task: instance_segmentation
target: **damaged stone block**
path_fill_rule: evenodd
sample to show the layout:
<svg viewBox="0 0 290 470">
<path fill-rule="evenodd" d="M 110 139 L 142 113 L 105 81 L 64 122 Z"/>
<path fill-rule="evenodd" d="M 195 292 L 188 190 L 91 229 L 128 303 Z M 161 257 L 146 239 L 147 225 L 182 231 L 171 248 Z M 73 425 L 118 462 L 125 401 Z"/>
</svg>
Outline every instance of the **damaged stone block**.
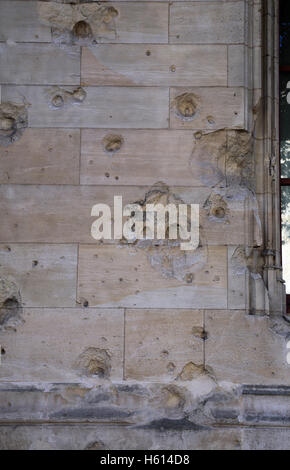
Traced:
<svg viewBox="0 0 290 470">
<path fill-rule="evenodd" d="M 54 128 L 60 127 L 73 128 L 145 128 L 149 129 L 160 128 L 168 128 L 168 89 L 164 87 L 157 88 L 151 87 L 89 87 L 84 89 L 86 94 L 85 105 L 81 106 L 84 99 L 84 92 L 77 93 L 77 96 L 72 96 L 76 91 L 75 87 L 69 87 L 62 88 L 58 87 L 26 86 L 15 86 L 3 85 L 2 90 L 2 99 L 18 102 L 24 100 L 31 104 L 29 112 L 29 127 Z"/>
<path fill-rule="evenodd" d="M 208 339 L 205 343 L 205 365 L 211 367 L 217 379 L 236 383 L 259 384 L 273 384 L 282 383 L 285 385 L 290 385 L 289 366 L 286 361 L 286 356 L 285 339 L 270 329 L 271 323 L 269 317 L 258 315 L 247 315 L 244 311 L 234 310 L 224 311 L 207 311 L 205 314 L 205 327 L 208 332 Z"/>
<path fill-rule="evenodd" d="M 173 381 L 182 371 L 185 363 L 192 360 L 201 365 L 203 361 L 203 341 L 192 334 L 192 328 L 197 327 L 202 327 L 203 323 L 203 312 L 198 310 L 138 310 L 130 309 L 126 311 L 126 337 L 125 376 L 127 379 L 142 380 L 169 380 Z"/>
<path fill-rule="evenodd" d="M 103 45 L 96 47 L 87 47 L 82 50 L 82 85 L 100 85 L 104 84 L 120 86 L 140 85 L 145 86 L 180 86 L 227 86 L 226 46 L 207 46 L 203 45 L 197 46 L 153 45 L 126 44 Z M 195 67 L 198 61 L 200 67 Z"/>
<path fill-rule="evenodd" d="M 99 3 L 97 2 L 74 4 L 39 1 L 38 6 L 39 22 L 52 27 L 52 38 L 55 43 L 61 46 L 67 46 L 72 44 L 85 45 L 106 42 L 120 42 L 124 43 L 137 42 L 150 42 L 165 43 L 168 39 L 168 12 L 166 4 L 145 4 L 123 3 L 117 5 L 113 3 Z"/>
<path fill-rule="evenodd" d="M 123 380 L 123 367 L 124 313 L 122 309 L 61 308 L 24 308 L 22 314 L 24 322 L 17 327 L 17 333 L 6 331 L 0 336 L 0 343 L 7 353 L 2 358 L 0 373 L 1 380 L 60 382 L 94 383 L 106 380 Z M 71 406 L 79 401 L 87 393 L 81 387 L 77 390 L 68 390 L 61 400 L 58 396 L 46 406 L 51 406 L 51 413 L 62 408 L 67 404 Z M 84 407 L 93 406 L 93 404 L 86 403 Z M 25 412 L 29 413 L 28 404 Z M 30 339 L 33 334 L 33 343 Z"/>
<path fill-rule="evenodd" d="M 0 105 L 0 145 L 6 146 L 14 142 L 20 138 L 28 124 L 28 115 L 26 107 L 9 102 L 5 102 Z"/>
<path fill-rule="evenodd" d="M 75 288 L 77 265 L 77 250 L 75 245 L 52 245 L 10 244 L 0 244 L 0 276 L 11 276 L 16 282 L 21 293 L 21 302 L 22 306 L 33 307 L 71 307 L 75 306 Z"/>
<path fill-rule="evenodd" d="M 170 127 L 174 129 L 180 129 L 213 130 L 229 128 L 246 128 L 244 109 L 242 104 L 244 100 L 244 92 L 242 88 L 224 88 L 220 87 L 217 94 L 216 88 L 204 87 L 193 87 L 189 88 L 170 88 Z"/>
</svg>

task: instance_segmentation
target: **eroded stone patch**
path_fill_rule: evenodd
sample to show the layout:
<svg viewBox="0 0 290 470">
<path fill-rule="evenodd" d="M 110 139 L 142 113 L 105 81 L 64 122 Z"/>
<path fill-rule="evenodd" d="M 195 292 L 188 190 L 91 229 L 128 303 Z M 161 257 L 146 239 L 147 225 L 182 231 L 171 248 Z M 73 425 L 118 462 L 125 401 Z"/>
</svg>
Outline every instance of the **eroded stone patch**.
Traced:
<svg viewBox="0 0 290 470">
<path fill-rule="evenodd" d="M 122 136 L 117 134 L 109 134 L 104 137 L 102 143 L 105 151 L 110 155 L 112 155 L 118 152 L 121 148 L 123 144 L 124 140 Z"/>
<path fill-rule="evenodd" d="M 97 376 L 100 378 L 109 378 L 111 370 L 111 356 L 107 350 L 93 347 L 89 347 L 82 352 L 77 359 L 75 365 L 76 368 L 86 375 L 91 376 Z"/>
<path fill-rule="evenodd" d="M 117 9 L 111 5 L 100 4 L 96 2 L 92 3 L 70 4 L 65 3 L 49 2 L 40 1 L 38 4 L 38 12 L 40 21 L 44 24 L 52 27 L 52 37 L 54 42 L 59 45 L 73 45 L 71 44 L 88 45 L 100 41 L 104 38 L 109 39 L 115 39 L 116 33 L 116 27 L 115 20 L 119 13 Z"/>
<path fill-rule="evenodd" d="M 20 138 L 28 124 L 28 116 L 26 107 L 23 105 L 17 105 L 9 102 L 0 104 L 0 144 L 6 146 L 14 142 Z"/>
<path fill-rule="evenodd" d="M 21 298 L 20 291 L 17 285 L 13 279 L 8 277 L 0 277 L 0 329 L 12 328 L 21 320 L 22 308 L 22 303 Z"/>
<path fill-rule="evenodd" d="M 173 102 L 173 106 L 175 107 L 175 111 L 177 116 L 178 117 L 184 121 L 192 121 L 195 117 L 198 111 L 199 105 L 199 97 L 192 93 L 183 93 L 175 98 Z"/>
<path fill-rule="evenodd" d="M 53 86 L 46 90 L 47 99 L 49 106 L 53 109 L 61 109 L 67 106 L 72 105 L 78 105 L 82 103 L 86 98 L 86 91 L 82 87 L 78 87 L 72 90 L 67 90 L 63 88 L 57 86 Z"/>
</svg>

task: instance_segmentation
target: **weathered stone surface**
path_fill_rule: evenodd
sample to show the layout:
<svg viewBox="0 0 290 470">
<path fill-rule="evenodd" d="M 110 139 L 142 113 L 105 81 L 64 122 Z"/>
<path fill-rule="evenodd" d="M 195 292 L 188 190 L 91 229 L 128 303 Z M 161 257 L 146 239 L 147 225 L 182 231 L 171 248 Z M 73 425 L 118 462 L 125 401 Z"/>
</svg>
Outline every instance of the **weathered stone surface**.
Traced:
<svg viewBox="0 0 290 470">
<path fill-rule="evenodd" d="M 39 21 L 37 11 L 37 1 L 32 1 L 28 0 L 22 1 L 1 0 L 0 31 L 0 41 L 34 42 L 51 42 L 51 32 L 49 27 L 42 25 Z"/>
<path fill-rule="evenodd" d="M 224 247 L 210 247 L 206 250 L 200 249 L 187 257 L 181 252 L 179 247 L 168 248 L 155 254 L 154 249 L 123 246 L 93 246 L 86 245 L 80 246 L 79 259 L 79 280 L 78 297 L 86 299 L 90 306 L 100 305 L 137 308 L 208 308 L 212 305 L 219 305 L 222 309 L 226 304 L 226 253 Z"/>
<path fill-rule="evenodd" d="M 24 86 L 13 86 L 3 85 L 2 90 L 2 100 L 10 100 L 14 99 L 18 102 L 25 98 L 31 105 L 29 112 L 29 127 L 63 127 L 72 128 L 77 127 L 106 128 L 110 127 L 117 128 L 168 128 L 168 89 L 163 87 L 158 88 L 126 87 L 89 87 L 85 89 L 86 95 L 84 102 L 73 102 L 64 107 L 61 99 L 57 102 L 53 101 L 54 97 L 62 96 L 64 92 L 60 92 L 58 87 Z M 64 87 L 71 93 L 77 89 L 70 87 Z"/>
<path fill-rule="evenodd" d="M 0 165 L 1 163 L 0 183 L 23 184 L 78 184 L 79 178 L 80 131 L 75 129 L 26 129 L 20 141 L 17 141 L 1 150 Z"/>
<path fill-rule="evenodd" d="M 172 88 L 170 91 L 171 110 L 170 111 L 170 128 L 180 129 L 213 130 L 228 128 L 245 128 L 244 103 L 244 92 L 242 88 L 204 88 Z"/>
<path fill-rule="evenodd" d="M 162 86 L 227 86 L 227 53 L 226 46 L 210 46 L 202 45 L 198 46 L 152 45 L 100 45 L 88 48 L 84 48 L 82 56 L 82 84 L 86 86 L 91 85 L 101 85 L 105 83 L 109 85 L 132 86 L 137 85 Z"/>
<path fill-rule="evenodd" d="M 244 27 L 245 5 L 243 1 L 213 2 L 206 2 L 181 3 L 173 3 L 170 9 L 170 42 L 175 43 L 186 44 L 191 43 L 195 44 L 202 43 L 227 43 L 232 44 L 244 42 Z"/>
<path fill-rule="evenodd" d="M 55 42 L 62 44 L 70 44 L 74 43 L 85 44 L 98 42 L 145 43 L 167 43 L 168 37 L 168 7 L 166 3 L 155 4 L 150 2 L 142 3 L 97 3 L 95 2 L 78 5 L 64 4 L 53 2 L 43 2 L 38 2 L 39 20 L 45 24 L 53 27 L 53 38 Z M 80 23 L 84 24 L 82 30 Z"/>
<path fill-rule="evenodd" d="M 289 366 L 286 362 L 286 346 L 285 339 L 269 329 L 270 324 L 268 316 L 247 315 L 242 311 L 217 311 L 205 312 L 205 328 L 208 333 L 208 339 L 205 344 L 205 365 L 211 367 L 218 380 L 224 380 L 236 383 L 265 384 L 273 384 L 278 383 L 289 384 Z"/>
<path fill-rule="evenodd" d="M 19 380 L 26 381 L 41 380 L 53 382 L 75 382 L 81 380 L 87 381 L 91 379 L 95 382 L 100 379 L 121 380 L 123 376 L 123 341 L 124 337 L 123 328 L 124 321 L 122 309 L 107 309 L 103 310 L 86 308 L 64 309 L 51 309 L 25 308 L 23 314 L 24 321 L 17 329 L 17 333 L 7 331 L 0 334 L 0 344 L 5 350 L 0 369 L 1 380 Z M 101 357 L 107 357 L 107 366 L 103 374 Z M 92 348 L 94 352 L 88 361 L 85 360 L 85 354 L 89 355 Z M 65 398 L 59 400 L 58 405 L 65 405 Z M 23 411 L 29 415 L 30 410 L 28 405 Z M 99 351 L 105 351 L 102 356 Z M 33 333 L 33 341 L 30 340 Z"/>
<path fill-rule="evenodd" d="M 161 448 L 175 450 L 201 449 L 217 450 L 221 449 L 228 450 L 240 449 L 241 443 L 241 430 L 221 428 L 217 429 L 196 431 L 184 430 L 182 432 L 174 430 L 167 431 L 149 430 L 138 430 L 128 427 L 116 427 L 100 425 L 90 426 L 83 425 L 71 426 L 66 425 L 32 426 L 24 425 L 16 427 L 13 432 L 13 438 L 11 438 L 11 426 L 0 425 L 0 448 L 10 450 L 39 450 L 43 449 L 52 450 L 89 450 L 93 447 L 100 450 L 157 450 Z"/>
<path fill-rule="evenodd" d="M 20 293 L 22 306 L 37 307 L 71 307 L 75 305 L 75 292 L 77 268 L 77 247 L 72 245 L 52 245 L 0 244 L 0 273 L 1 277 L 5 278 L 9 276 L 15 281 Z"/>
<path fill-rule="evenodd" d="M 21 320 L 22 306 L 22 300 L 19 288 L 15 281 L 12 277 L 5 274 L 0 276 L 0 329 L 6 329 L 12 328 Z M 2 354 L 2 350 L 0 350 L 0 357 Z M 5 348 L 3 351 L 5 352 Z"/>
<path fill-rule="evenodd" d="M 125 379 L 158 381 L 165 379 L 172 380 L 178 376 L 185 364 L 192 361 L 198 365 L 203 365 L 203 345 L 204 341 L 193 334 L 195 328 L 203 326 L 203 312 L 190 310 L 132 310 L 130 309 L 126 311 L 125 327 L 126 348 L 125 359 Z"/>
<path fill-rule="evenodd" d="M 210 148 L 204 149 L 201 141 L 196 139 L 191 131 L 158 130 L 154 131 L 138 130 L 125 130 L 115 131 L 111 129 L 101 130 L 83 129 L 82 134 L 81 184 L 132 185 L 152 185 L 157 181 L 163 181 L 166 185 L 197 186 L 212 186 L 223 179 L 225 161 L 222 153 L 217 154 L 216 147 L 219 141 L 223 146 L 225 137 L 216 135 L 206 138 L 207 142 L 212 141 Z M 107 136 L 118 135 L 124 140 L 116 153 L 109 153 L 104 142 Z"/>
<path fill-rule="evenodd" d="M 244 45 L 229 45 L 228 48 L 228 86 L 246 86 L 246 78 L 245 61 L 247 57 L 246 52 L 248 52 Z"/>
<path fill-rule="evenodd" d="M 17 43 L 12 45 L 8 44 L 0 44 L 0 83 L 5 84 L 51 84 L 78 85 L 80 82 L 80 51 L 78 47 L 72 47 L 68 53 L 61 49 L 49 44 L 21 44 Z"/>
</svg>

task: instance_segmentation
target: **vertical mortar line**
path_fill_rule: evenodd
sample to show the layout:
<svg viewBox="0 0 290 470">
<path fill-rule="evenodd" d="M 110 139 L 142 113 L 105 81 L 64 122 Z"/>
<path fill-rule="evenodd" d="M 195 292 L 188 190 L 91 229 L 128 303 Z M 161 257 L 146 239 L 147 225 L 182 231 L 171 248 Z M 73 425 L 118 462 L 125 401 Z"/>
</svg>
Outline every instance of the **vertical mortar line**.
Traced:
<svg viewBox="0 0 290 470">
<path fill-rule="evenodd" d="M 203 365 L 205 371 L 206 365 L 205 348 L 206 339 L 205 337 L 203 340 Z M 205 311 L 204 309 L 202 314 L 203 316 L 203 327 L 204 335 L 206 331 L 205 318 Z"/>
<path fill-rule="evenodd" d="M 125 333 L 126 329 L 126 308 L 124 308 L 123 321 L 123 381 L 127 380 L 126 379 L 125 368 L 126 365 L 125 362 L 125 356 L 126 350 L 125 343 L 126 337 Z"/>
<path fill-rule="evenodd" d="M 76 272 L 76 291 L 75 302 L 76 306 L 79 306 L 78 302 L 77 304 L 78 298 L 78 286 L 79 270 L 79 243 L 77 243 L 77 255 Z"/>
<path fill-rule="evenodd" d="M 168 2 L 168 44 L 170 44 L 170 2 Z"/>
<path fill-rule="evenodd" d="M 82 157 L 81 159 L 82 151 L 82 128 L 80 128 L 79 145 L 80 145 L 79 154 L 79 183 L 78 183 L 80 186 L 81 182 L 81 167 Z"/>
</svg>

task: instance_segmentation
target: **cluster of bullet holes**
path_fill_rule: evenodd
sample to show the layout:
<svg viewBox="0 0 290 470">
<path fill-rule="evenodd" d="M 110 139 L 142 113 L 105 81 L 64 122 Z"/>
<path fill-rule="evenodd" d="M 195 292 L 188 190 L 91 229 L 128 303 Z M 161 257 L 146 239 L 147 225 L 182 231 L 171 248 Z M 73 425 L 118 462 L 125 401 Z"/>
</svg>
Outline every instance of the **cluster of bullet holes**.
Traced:
<svg viewBox="0 0 290 470">
<path fill-rule="evenodd" d="M 53 109 L 59 109 L 64 107 L 65 105 L 70 104 L 80 104 L 85 100 L 86 96 L 86 91 L 81 87 L 79 87 L 71 92 L 60 88 L 58 87 L 54 87 L 50 92 L 51 96 L 50 101 L 50 103 Z"/>
</svg>

